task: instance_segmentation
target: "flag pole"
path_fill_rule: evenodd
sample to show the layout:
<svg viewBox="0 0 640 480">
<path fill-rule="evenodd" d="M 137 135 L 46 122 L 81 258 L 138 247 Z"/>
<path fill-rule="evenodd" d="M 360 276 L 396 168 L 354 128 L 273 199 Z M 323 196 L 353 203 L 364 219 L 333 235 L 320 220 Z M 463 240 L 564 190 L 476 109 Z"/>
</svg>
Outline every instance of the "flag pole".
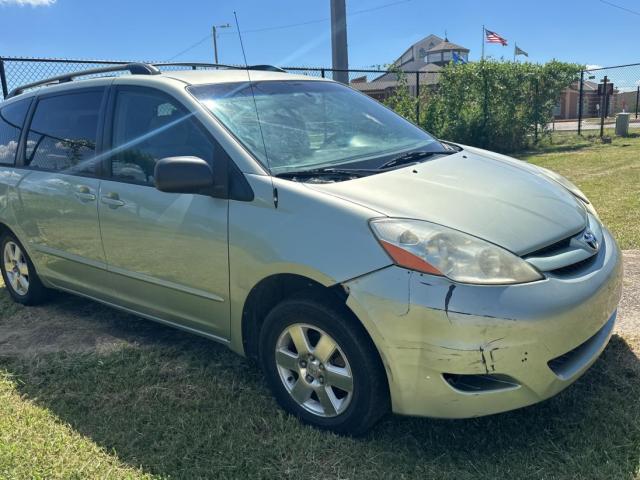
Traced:
<svg viewBox="0 0 640 480">
<path fill-rule="evenodd" d="M 483 24 L 482 29 L 482 51 L 481 60 L 484 60 L 485 50 L 485 27 Z"/>
<path fill-rule="evenodd" d="M 514 51 L 513 60 L 515 63 L 516 59 L 517 45 L 517 44 L 514 40 Z"/>
</svg>

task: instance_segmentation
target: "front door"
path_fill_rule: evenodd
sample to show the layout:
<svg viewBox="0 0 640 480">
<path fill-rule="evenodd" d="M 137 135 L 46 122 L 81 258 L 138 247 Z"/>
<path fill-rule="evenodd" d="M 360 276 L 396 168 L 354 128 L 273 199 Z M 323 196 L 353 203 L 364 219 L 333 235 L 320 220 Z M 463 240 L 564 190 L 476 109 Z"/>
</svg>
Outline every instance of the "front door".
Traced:
<svg viewBox="0 0 640 480">
<path fill-rule="evenodd" d="M 214 140 L 177 100 L 159 91 L 146 88 L 120 86 L 116 90 L 111 131 L 106 133 L 114 155 L 108 160 L 108 179 L 102 182 L 99 194 L 100 223 L 108 270 L 121 304 L 142 313 L 222 338 L 229 338 L 229 288 L 227 226 L 228 200 L 204 195 L 162 193 L 155 189 L 153 178 L 155 163 L 160 159 L 173 156 L 195 156 L 214 163 Z"/>
<path fill-rule="evenodd" d="M 100 186 L 96 148 L 105 88 L 93 88 L 46 95 L 39 98 L 28 131 L 25 150 L 21 163 L 25 174 L 18 184 L 15 205 L 17 221 L 40 274 L 56 286 L 103 298 L 105 293 L 106 263 L 99 233 L 97 199 Z"/>
</svg>

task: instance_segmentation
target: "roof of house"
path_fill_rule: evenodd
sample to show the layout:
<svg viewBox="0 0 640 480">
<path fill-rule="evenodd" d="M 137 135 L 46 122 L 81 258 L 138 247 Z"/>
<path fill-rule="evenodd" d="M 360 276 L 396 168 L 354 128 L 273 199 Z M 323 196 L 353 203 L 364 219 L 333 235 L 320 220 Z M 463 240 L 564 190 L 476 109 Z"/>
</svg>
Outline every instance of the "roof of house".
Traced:
<svg viewBox="0 0 640 480">
<path fill-rule="evenodd" d="M 596 91 L 597 93 L 598 88 L 598 84 L 594 82 L 587 80 L 586 79 L 583 83 L 583 91 L 585 92 L 589 91 L 590 92 Z M 575 80 L 570 84 L 569 89 L 576 91 L 579 91 L 580 87 L 580 82 L 579 80 Z"/>
<path fill-rule="evenodd" d="M 393 63 L 394 64 L 402 65 L 402 59 L 410 52 L 414 53 L 413 49 L 422 44 L 427 42 L 431 43 L 432 42 L 436 45 L 444 40 L 442 38 L 434 34 L 431 34 L 419 40 L 406 49 Z M 415 61 L 416 54 L 413 55 Z"/>
<path fill-rule="evenodd" d="M 425 64 L 422 62 L 415 61 L 403 66 L 401 70 L 407 72 L 414 72 L 419 71 L 421 72 L 432 73 L 438 72 L 444 68 L 433 63 Z M 385 81 L 391 81 L 396 82 L 398 77 L 398 72 L 393 71 L 382 74 L 382 75 L 378 77 L 373 79 L 372 82 Z M 411 73 L 407 77 L 415 77 Z"/>
<path fill-rule="evenodd" d="M 441 42 L 429 50 L 428 49 L 428 53 L 434 53 L 444 51 L 448 51 L 453 50 L 469 52 L 470 50 L 466 48 L 448 41 L 448 39 L 446 39 Z"/>
<path fill-rule="evenodd" d="M 398 77 L 396 72 L 389 72 L 383 76 L 368 82 L 364 81 L 360 78 L 352 80 L 350 84 L 352 87 L 364 92 L 382 91 L 388 89 L 393 89 L 397 87 L 399 82 Z M 443 68 L 432 64 L 430 65 L 426 65 L 424 69 L 420 69 L 426 74 L 420 76 L 420 85 L 432 85 L 438 83 L 438 75 L 437 71 Z M 416 76 L 411 74 L 407 76 L 406 81 L 408 86 L 415 86 L 416 82 Z M 429 66 L 434 67 L 431 69 L 425 69 Z"/>
</svg>

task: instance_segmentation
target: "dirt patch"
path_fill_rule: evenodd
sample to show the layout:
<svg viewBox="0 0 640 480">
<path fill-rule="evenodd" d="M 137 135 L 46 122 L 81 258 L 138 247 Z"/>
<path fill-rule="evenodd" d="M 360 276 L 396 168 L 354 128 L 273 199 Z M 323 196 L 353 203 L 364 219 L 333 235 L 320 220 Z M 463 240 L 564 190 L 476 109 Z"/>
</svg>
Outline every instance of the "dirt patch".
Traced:
<svg viewBox="0 0 640 480">
<path fill-rule="evenodd" d="M 57 352 L 93 353 L 106 354 L 127 346 L 133 347 L 165 340 L 170 336 L 183 335 L 176 331 L 145 320 L 96 303 L 64 294 L 57 294 L 55 299 L 45 306 L 25 308 L 19 308 L 9 316 L 0 320 L 0 356 L 29 356 Z"/>
</svg>

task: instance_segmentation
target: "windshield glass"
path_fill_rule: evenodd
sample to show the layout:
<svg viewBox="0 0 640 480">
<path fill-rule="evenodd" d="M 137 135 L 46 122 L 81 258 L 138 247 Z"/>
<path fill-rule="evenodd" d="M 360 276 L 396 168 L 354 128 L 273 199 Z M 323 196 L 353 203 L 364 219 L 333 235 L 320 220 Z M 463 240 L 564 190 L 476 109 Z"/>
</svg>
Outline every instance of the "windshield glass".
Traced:
<svg viewBox="0 0 640 480">
<path fill-rule="evenodd" d="M 442 152 L 445 148 L 431 136 L 372 99 L 343 85 L 331 82 L 286 80 L 253 82 L 254 102 L 249 82 L 202 85 L 189 87 L 189 91 L 264 165 L 270 167 L 273 174 L 317 168 L 339 166 L 375 168 L 381 162 L 379 158 L 411 150 Z M 257 122 L 258 117 L 262 128 L 262 133 Z"/>
</svg>

